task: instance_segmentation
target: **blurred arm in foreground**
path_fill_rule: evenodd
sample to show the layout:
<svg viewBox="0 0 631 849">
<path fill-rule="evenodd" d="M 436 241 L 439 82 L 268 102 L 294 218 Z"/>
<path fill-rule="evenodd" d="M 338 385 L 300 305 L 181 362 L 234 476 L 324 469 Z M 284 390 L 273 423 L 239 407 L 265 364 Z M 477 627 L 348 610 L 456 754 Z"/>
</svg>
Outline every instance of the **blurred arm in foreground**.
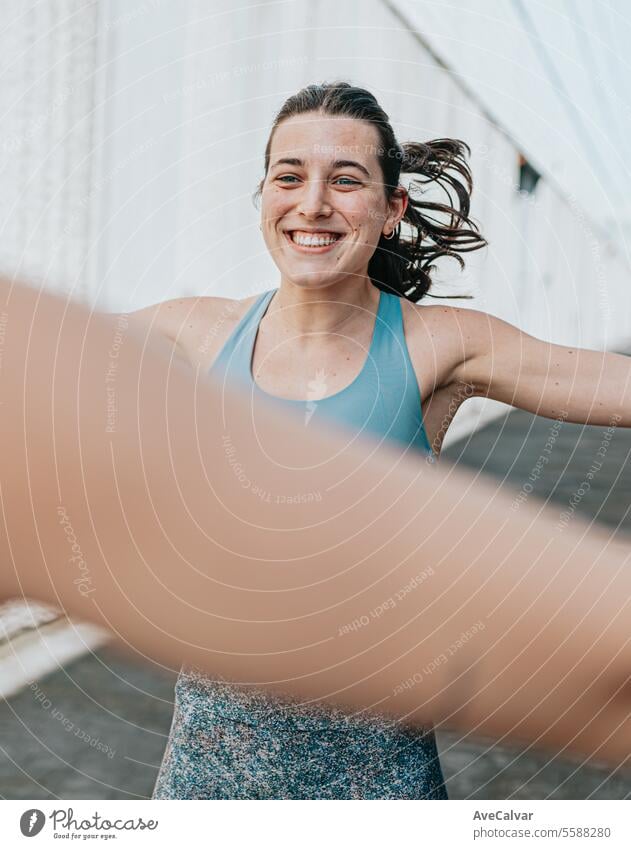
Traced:
<svg viewBox="0 0 631 849">
<path fill-rule="evenodd" d="M 621 764 L 631 752 L 629 611 L 631 607 L 630 547 L 575 517 L 571 526 L 559 528 L 553 511 L 528 503 L 515 513 L 510 496 L 452 466 L 431 467 L 422 458 L 333 426 L 321 431 L 288 414 L 197 374 L 174 355 L 165 341 L 148 335 L 121 316 L 95 313 L 63 299 L 2 280 L 0 286 L 1 500 L 2 504 L 0 596 L 24 595 L 61 606 L 69 613 L 104 625 L 128 650 L 176 667 L 185 661 L 215 675 L 269 687 L 292 696 L 394 714 L 413 724 L 427 719 L 463 730 L 524 740 Z"/>
</svg>

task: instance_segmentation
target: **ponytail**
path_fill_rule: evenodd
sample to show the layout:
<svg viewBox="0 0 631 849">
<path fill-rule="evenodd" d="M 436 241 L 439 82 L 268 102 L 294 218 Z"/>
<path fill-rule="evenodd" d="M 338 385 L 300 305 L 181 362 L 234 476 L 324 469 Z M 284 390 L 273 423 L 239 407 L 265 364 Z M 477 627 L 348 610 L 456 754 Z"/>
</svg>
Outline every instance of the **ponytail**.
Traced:
<svg viewBox="0 0 631 849">
<path fill-rule="evenodd" d="M 399 148 L 400 174 L 417 175 L 410 182 L 407 207 L 402 220 L 409 227 L 410 233 L 403 236 L 399 223 L 392 239 L 387 239 L 382 235 L 368 268 L 369 275 L 377 287 L 392 291 L 416 303 L 424 297 L 469 298 L 473 295 L 434 295 L 429 292 L 432 283 L 431 272 L 435 270 L 434 261 L 442 256 L 453 256 L 463 269 L 465 264 L 460 254 L 480 249 L 489 243 L 481 236 L 477 225 L 469 218 L 472 177 L 465 156 L 471 152 L 469 146 L 461 140 L 445 138 L 424 142 L 406 142 Z M 435 183 L 443 189 L 449 202 L 445 203 L 420 199 L 417 195 L 427 192 L 427 186 Z M 442 222 L 428 213 L 447 215 L 447 222 Z M 386 189 L 390 195 L 396 187 L 391 185 Z"/>
</svg>

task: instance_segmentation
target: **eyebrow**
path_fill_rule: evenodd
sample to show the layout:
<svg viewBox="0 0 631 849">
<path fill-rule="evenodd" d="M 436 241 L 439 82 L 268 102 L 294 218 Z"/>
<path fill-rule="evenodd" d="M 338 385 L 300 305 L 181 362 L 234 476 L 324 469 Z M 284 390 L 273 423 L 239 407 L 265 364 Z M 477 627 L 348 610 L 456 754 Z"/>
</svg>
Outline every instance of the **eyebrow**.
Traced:
<svg viewBox="0 0 631 849">
<path fill-rule="evenodd" d="M 352 160 L 338 159 L 333 162 L 332 165 L 333 169 L 348 167 L 354 167 L 361 171 L 368 177 L 370 177 L 370 173 L 364 166 L 357 162 Z M 298 158 L 287 157 L 277 160 L 272 166 L 272 168 L 282 164 L 298 166 L 304 166 L 304 161 Z"/>
</svg>

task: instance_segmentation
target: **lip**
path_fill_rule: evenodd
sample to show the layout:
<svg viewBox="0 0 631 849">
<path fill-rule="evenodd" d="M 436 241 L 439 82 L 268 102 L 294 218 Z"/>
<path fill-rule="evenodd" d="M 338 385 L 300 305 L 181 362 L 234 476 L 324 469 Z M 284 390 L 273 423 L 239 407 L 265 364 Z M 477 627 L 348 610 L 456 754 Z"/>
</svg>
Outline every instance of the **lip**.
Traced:
<svg viewBox="0 0 631 849">
<path fill-rule="evenodd" d="M 319 233 L 335 233 L 340 237 L 329 245 L 315 246 L 308 246 L 300 245 L 294 242 L 291 237 L 291 233 L 300 228 L 295 228 L 291 230 L 286 230 L 282 233 L 290 246 L 294 249 L 300 252 L 312 254 L 317 254 L 329 252 L 344 240 L 346 234 L 337 231 L 325 230 L 315 230 L 309 231 L 305 230 L 304 232 L 310 232 L 316 235 Z"/>
</svg>

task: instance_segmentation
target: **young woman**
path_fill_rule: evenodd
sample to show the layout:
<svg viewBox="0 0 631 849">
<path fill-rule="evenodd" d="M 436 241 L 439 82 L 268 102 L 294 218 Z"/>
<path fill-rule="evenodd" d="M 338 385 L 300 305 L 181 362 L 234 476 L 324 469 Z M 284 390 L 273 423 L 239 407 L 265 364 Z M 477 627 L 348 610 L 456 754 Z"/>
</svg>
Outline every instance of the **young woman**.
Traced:
<svg viewBox="0 0 631 849">
<path fill-rule="evenodd" d="M 429 292 L 432 260 L 480 248 L 487 244 L 468 215 L 472 183 L 463 141 L 448 139 L 399 145 L 384 111 L 369 92 L 342 82 L 309 86 L 288 99 L 276 117 L 265 153 L 265 173 L 260 188 L 262 229 L 266 245 L 280 271 L 280 286 L 243 301 L 215 298 L 168 301 L 135 315 L 173 340 L 179 354 L 201 372 L 213 375 L 222 386 L 244 386 L 255 418 L 261 403 L 271 402 L 301 415 L 304 426 L 324 420 L 339 422 L 353 438 L 360 433 L 395 442 L 411 454 L 419 451 L 430 459 L 438 455 L 450 421 L 465 398 L 481 394 L 545 416 L 595 424 L 631 424 L 631 395 L 622 389 L 630 371 L 626 357 L 549 345 L 484 312 L 418 304 Z M 173 725 L 154 792 L 155 798 L 447 798 L 431 725 L 409 729 L 378 713 L 355 717 L 320 705 L 289 704 L 264 691 L 247 690 L 225 680 L 216 681 L 187 665 L 178 677 Z M 424 183 L 433 183 L 456 196 L 458 204 L 424 201 L 412 194 Z M 280 496 L 262 490 L 246 476 L 246 488 L 259 499 L 315 498 L 312 492 Z M 223 420 L 226 455 L 231 453 L 231 421 Z M 408 192 L 400 183 L 402 173 L 417 176 Z"/>
<path fill-rule="evenodd" d="M 403 217 L 418 221 L 419 207 L 384 176 L 393 160 L 407 170 L 422 168 L 422 155 L 387 157 L 388 121 L 367 92 L 341 84 L 311 87 L 288 102 L 270 138 L 263 192 L 265 238 L 282 271 L 280 289 L 243 303 L 213 298 L 157 305 L 127 324 L 126 317 L 94 314 L 54 296 L 1 281 L 0 384 L 0 499 L 2 504 L 0 594 L 40 598 L 107 626 L 122 646 L 182 669 L 171 736 L 155 791 L 156 798 L 445 798 L 429 717 L 456 727 L 625 762 L 631 738 L 628 619 L 631 590 L 627 547 L 577 519 L 560 534 L 553 513 L 527 503 L 515 513 L 511 500 L 487 483 L 422 462 L 431 445 L 436 455 L 453 406 L 473 391 L 573 421 L 631 426 L 628 357 L 549 345 L 481 312 L 417 306 L 403 296 L 429 256 L 401 237 L 382 242 Z M 466 174 L 453 142 L 426 148 L 452 151 L 426 169 L 438 179 L 451 163 Z M 330 247 L 293 234 L 313 231 L 333 233 Z M 401 298 L 386 289 L 374 268 L 389 269 Z M 370 404 L 368 374 L 379 382 Z M 458 245 L 459 233 L 433 234 Z"/>
</svg>

